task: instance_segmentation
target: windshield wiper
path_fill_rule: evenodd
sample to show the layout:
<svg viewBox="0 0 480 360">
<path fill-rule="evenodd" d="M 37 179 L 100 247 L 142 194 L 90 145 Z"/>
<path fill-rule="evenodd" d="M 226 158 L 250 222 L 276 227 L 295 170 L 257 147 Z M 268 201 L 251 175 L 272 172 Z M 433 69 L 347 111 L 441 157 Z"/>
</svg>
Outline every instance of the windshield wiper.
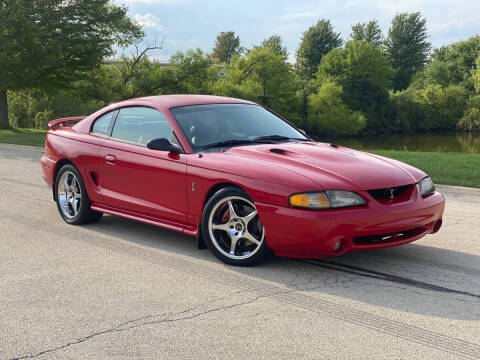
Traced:
<svg viewBox="0 0 480 360">
<path fill-rule="evenodd" d="M 272 143 L 278 141 L 300 140 L 303 141 L 313 141 L 307 138 L 303 139 L 304 138 L 292 138 L 284 136 L 278 135 L 269 135 L 265 136 L 261 136 L 256 138 L 252 140 L 246 139 L 234 139 L 217 142 L 209 144 L 203 146 L 202 149 L 207 149 L 219 147 L 233 146 L 238 145 L 259 144 Z"/>
<path fill-rule="evenodd" d="M 286 136 L 278 135 L 268 135 L 264 136 L 261 136 L 254 139 L 257 141 L 265 140 L 280 141 L 296 140 L 307 141 L 312 141 L 311 139 L 305 138 L 291 138 Z"/>
<path fill-rule="evenodd" d="M 205 145 L 201 148 L 206 149 L 228 146 L 242 145 L 249 144 L 255 144 L 268 142 L 266 138 L 263 142 L 262 139 L 256 140 L 258 139 L 252 140 L 244 139 L 242 140 L 227 140 L 213 143 Z"/>
</svg>

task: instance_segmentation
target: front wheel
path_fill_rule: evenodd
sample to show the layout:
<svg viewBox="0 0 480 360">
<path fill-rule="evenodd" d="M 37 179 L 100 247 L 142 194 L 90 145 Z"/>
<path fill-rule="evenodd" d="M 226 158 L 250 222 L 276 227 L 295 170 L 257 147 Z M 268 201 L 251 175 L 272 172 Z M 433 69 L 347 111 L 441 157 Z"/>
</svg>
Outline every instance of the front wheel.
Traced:
<svg viewBox="0 0 480 360">
<path fill-rule="evenodd" d="M 227 264 L 239 266 L 248 266 L 256 264 L 265 260 L 271 253 L 267 246 L 265 238 L 265 230 L 261 222 L 254 204 L 248 195 L 243 191 L 237 188 L 231 187 L 227 187 L 220 190 L 211 197 L 205 206 L 202 218 L 202 233 L 208 247 L 217 258 Z"/>
<path fill-rule="evenodd" d="M 55 183 L 55 188 L 54 188 L 58 210 L 65 222 L 74 225 L 84 224 L 98 221 L 102 217 L 103 213 L 91 210 L 90 205 L 90 201 L 88 197 L 84 182 L 78 170 L 72 164 L 66 164 L 58 172 Z"/>
</svg>

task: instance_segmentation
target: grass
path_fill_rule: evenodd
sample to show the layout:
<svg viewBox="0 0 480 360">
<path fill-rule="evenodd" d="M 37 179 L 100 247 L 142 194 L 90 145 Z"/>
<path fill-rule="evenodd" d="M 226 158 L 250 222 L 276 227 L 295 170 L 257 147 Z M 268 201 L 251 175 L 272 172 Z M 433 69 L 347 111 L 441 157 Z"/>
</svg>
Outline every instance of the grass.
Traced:
<svg viewBox="0 0 480 360">
<path fill-rule="evenodd" d="M 5 143 L 23 145 L 39 146 L 43 147 L 45 143 L 46 130 L 31 129 L 0 129 L 0 143 Z"/>
<path fill-rule="evenodd" d="M 368 150 L 369 152 L 398 160 L 409 164 L 426 172 L 432 178 L 435 183 L 442 184 L 462 186 L 480 188 L 480 154 L 429 152 L 420 152 L 385 150 Z"/>
<path fill-rule="evenodd" d="M 402 161 L 423 170 L 431 176 L 435 183 L 480 188 L 480 154 L 455 153 L 429 152 L 396 151 L 392 150 L 366 150 L 370 152 Z M 26 129 L 11 129 L 7 130 L 0 130 L 0 143 L 5 143 L 25 145 L 39 146 L 43 147 L 45 142 L 46 130 Z"/>
</svg>

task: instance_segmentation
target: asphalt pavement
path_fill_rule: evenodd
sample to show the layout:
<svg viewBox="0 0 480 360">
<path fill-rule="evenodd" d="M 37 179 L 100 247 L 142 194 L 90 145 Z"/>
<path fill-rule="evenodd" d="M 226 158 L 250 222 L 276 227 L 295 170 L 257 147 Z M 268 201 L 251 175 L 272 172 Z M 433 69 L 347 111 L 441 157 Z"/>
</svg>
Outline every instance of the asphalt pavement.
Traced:
<svg viewBox="0 0 480 360">
<path fill-rule="evenodd" d="M 50 189 L 43 183 L 39 161 L 43 148 L 0 144 L 0 359 L 119 359 L 128 358 L 151 359 L 388 359 L 480 359 L 480 197 L 473 192 L 444 188 L 447 201 L 443 227 L 440 232 L 408 245 L 387 249 L 347 254 L 341 257 L 309 261 L 275 258 L 260 266 L 249 268 L 230 267 L 218 262 L 208 250 L 197 250 L 194 239 L 174 232 L 112 216 L 106 216 L 98 223 L 85 226 L 69 226 L 59 217 Z"/>
</svg>

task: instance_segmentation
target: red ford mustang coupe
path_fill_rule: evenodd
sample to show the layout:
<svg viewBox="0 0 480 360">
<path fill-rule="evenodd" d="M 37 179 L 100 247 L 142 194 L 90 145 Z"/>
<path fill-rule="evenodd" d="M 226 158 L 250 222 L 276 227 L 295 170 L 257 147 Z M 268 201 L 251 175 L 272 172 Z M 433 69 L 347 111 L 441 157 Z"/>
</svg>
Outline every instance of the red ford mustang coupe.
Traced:
<svg viewBox="0 0 480 360">
<path fill-rule="evenodd" d="M 272 255 L 307 258 L 339 255 L 349 251 L 390 247 L 411 242 L 441 229 L 444 199 L 424 172 L 401 162 L 330 144 L 315 142 L 299 130 L 264 107 L 251 102 L 229 98 L 195 95 L 172 95 L 140 98 L 113 104 L 85 118 L 66 118 L 51 121 L 41 163 L 44 179 L 50 185 L 61 216 L 67 223 L 75 225 L 98 221 L 104 213 L 120 216 L 177 231 L 196 237 L 200 248 L 204 243 L 218 259 L 232 265 L 252 265 Z"/>
</svg>

